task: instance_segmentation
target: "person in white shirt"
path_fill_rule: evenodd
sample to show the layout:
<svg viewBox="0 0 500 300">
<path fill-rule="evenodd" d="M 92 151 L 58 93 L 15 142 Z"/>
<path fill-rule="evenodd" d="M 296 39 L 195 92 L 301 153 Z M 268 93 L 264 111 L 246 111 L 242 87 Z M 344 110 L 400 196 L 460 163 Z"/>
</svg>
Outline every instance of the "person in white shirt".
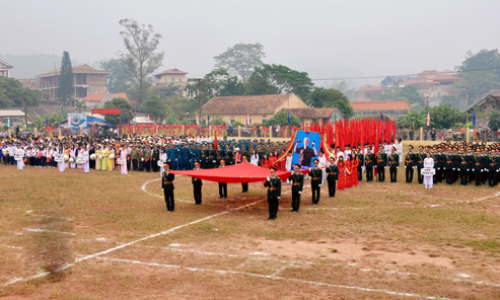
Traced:
<svg viewBox="0 0 500 300">
<path fill-rule="evenodd" d="M 396 147 L 396 153 L 398 154 L 399 158 L 399 162 L 401 163 L 403 159 L 403 147 L 402 140 L 403 139 L 399 138 L 398 139 L 394 146 Z"/>
<path fill-rule="evenodd" d="M 15 148 L 14 157 L 17 159 L 15 159 L 17 162 L 17 169 L 19 170 L 23 170 L 24 164 L 24 150 L 21 148 L 20 144 L 18 144 L 16 150 Z"/>
<path fill-rule="evenodd" d="M 434 166 L 434 160 L 431 156 L 430 152 L 427 152 L 427 156 L 424 160 L 424 170 L 432 170 Z M 432 189 L 433 185 L 433 175 L 424 175 L 423 181 L 426 189 Z"/>
<path fill-rule="evenodd" d="M 326 166 L 328 166 L 328 162 L 326 157 L 324 154 L 322 148 L 319 153 L 318 159 L 319 161 L 318 167 L 320 167 L 322 171 L 322 175 L 321 186 L 322 188 L 324 186 L 324 182 L 326 178 L 327 174 L 326 170 Z"/>
<path fill-rule="evenodd" d="M 345 157 L 343 151 L 342 153 L 341 148 L 342 147 L 338 146 L 336 147 L 337 151 L 336 155 L 335 160 L 338 161 L 338 159 L 341 155 L 344 158 Z"/>
<path fill-rule="evenodd" d="M 10 164 L 13 165 L 15 164 L 15 159 L 14 159 L 16 148 L 14 144 L 12 142 L 8 148 L 8 153 L 10 160 Z"/>
<path fill-rule="evenodd" d="M 250 156 L 250 163 L 255 165 L 258 166 L 259 162 L 259 156 L 256 152 L 256 150 L 252 150 L 252 154 Z"/>
<path fill-rule="evenodd" d="M 58 161 L 60 158 L 60 160 L 61 161 L 57 162 L 59 170 L 59 172 L 64 172 L 65 170 L 64 152 L 64 148 L 61 146 L 56 150 L 55 157 L 58 157 Z"/>
</svg>

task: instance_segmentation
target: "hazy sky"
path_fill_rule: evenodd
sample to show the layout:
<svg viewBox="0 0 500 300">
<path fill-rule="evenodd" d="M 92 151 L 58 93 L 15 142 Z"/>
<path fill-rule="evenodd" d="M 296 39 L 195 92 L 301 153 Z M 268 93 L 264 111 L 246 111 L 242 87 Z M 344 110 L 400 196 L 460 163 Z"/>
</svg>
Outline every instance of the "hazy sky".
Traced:
<svg viewBox="0 0 500 300">
<path fill-rule="evenodd" d="M 61 54 L 63 50 L 69 51 L 72 58 L 89 62 L 114 57 L 124 49 L 118 22 L 123 18 L 134 19 L 142 24 L 152 24 L 157 32 L 163 35 L 159 50 L 165 51 L 165 61 L 160 71 L 176 67 L 189 73 L 190 78 L 202 76 L 213 69 L 215 56 L 237 43 L 261 43 L 267 55 L 264 62 L 283 64 L 295 69 L 309 71 L 312 78 L 329 77 L 388 75 L 417 73 L 425 69 L 441 70 L 454 67 L 462 62 L 467 51 L 477 52 L 481 49 L 500 48 L 500 0 L 445 0 L 391 1 L 387 0 L 343 1 L 249 0 L 245 1 L 229 0 L 176 1 L 100 0 L 71 1 L 65 0 L 0 0 L 0 54 L 30 54 L 34 53 Z"/>
</svg>

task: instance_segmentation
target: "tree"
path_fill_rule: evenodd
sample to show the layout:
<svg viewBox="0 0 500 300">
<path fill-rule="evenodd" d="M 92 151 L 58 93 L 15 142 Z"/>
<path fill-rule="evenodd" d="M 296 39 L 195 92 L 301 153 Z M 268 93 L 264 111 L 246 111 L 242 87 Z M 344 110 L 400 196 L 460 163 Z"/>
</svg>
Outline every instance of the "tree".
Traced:
<svg viewBox="0 0 500 300">
<path fill-rule="evenodd" d="M 166 112 L 167 108 L 165 104 L 160 98 L 158 95 L 150 95 L 147 100 L 142 103 L 139 108 L 142 111 L 148 114 L 149 115 L 153 116 L 155 124 L 157 119 L 157 118 L 162 119 L 166 117 Z"/>
<path fill-rule="evenodd" d="M 246 44 L 240 43 L 228 49 L 223 53 L 214 57 L 216 63 L 215 67 L 218 68 L 227 70 L 231 76 L 238 76 L 241 80 L 246 81 L 254 71 L 255 67 L 263 65 L 262 59 L 265 55 L 262 45 L 258 43 L 252 44 Z"/>
<path fill-rule="evenodd" d="M 320 87 L 313 89 L 309 97 L 310 99 L 309 103 L 315 107 L 334 107 L 339 109 L 346 118 L 349 118 L 353 116 L 354 112 L 353 108 L 351 106 L 347 97 L 339 91 L 334 89 L 327 89 Z"/>
<path fill-rule="evenodd" d="M 244 86 L 242 82 L 238 80 L 236 76 L 231 77 L 227 71 L 223 69 L 216 69 L 205 75 L 201 83 L 202 103 L 203 104 L 207 102 L 214 97 L 219 96 L 235 96 L 244 94 Z M 191 80 L 186 88 L 188 92 L 193 98 L 198 99 L 199 89 L 198 80 Z"/>
<path fill-rule="evenodd" d="M 120 59 L 111 59 L 107 61 L 101 62 L 101 68 L 110 72 L 108 79 L 108 88 L 109 92 L 113 93 L 118 92 L 123 92 L 129 89 L 132 83 L 133 79 L 126 73 L 124 69 L 125 67 Z"/>
<path fill-rule="evenodd" d="M 500 88 L 500 54 L 497 49 L 490 50 L 482 49 L 478 53 L 474 54 L 470 51 L 467 52 L 464 60 L 461 65 L 456 67 L 456 70 L 460 72 L 456 75 L 462 79 L 462 80 L 453 84 L 457 89 L 464 88 L 470 97 L 477 98 L 483 94 L 491 90 Z"/>
<path fill-rule="evenodd" d="M 277 125 L 284 126 L 288 126 L 288 111 L 284 110 L 281 110 L 272 117 L 265 122 L 265 126 L 272 126 Z M 300 124 L 300 118 L 292 114 L 290 114 L 290 122 L 292 126 L 299 126 Z"/>
<path fill-rule="evenodd" d="M 125 123 L 129 123 L 134 117 L 134 110 L 132 106 L 129 102 L 128 100 L 121 98 L 114 98 L 113 100 L 105 103 L 103 107 L 104 108 L 117 108 L 121 109 L 121 115 L 106 115 L 105 118 L 106 122 L 117 125 L 117 124 L 121 124 L 122 120 L 122 115 L 123 115 Z"/>
<path fill-rule="evenodd" d="M 355 98 L 355 93 L 356 89 L 355 88 L 351 88 L 349 87 L 349 83 L 345 80 L 341 80 L 339 81 L 334 81 L 329 84 L 325 84 L 326 88 L 329 88 L 334 89 L 339 91 L 343 94 L 350 100 L 354 100 Z"/>
<path fill-rule="evenodd" d="M 77 112 L 80 113 L 87 108 L 86 104 L 84 102 L 80 101 L 79 101 L 75 103 L 75 107 Z"/>
<path fill-rule="evenodd" d="M 221 125 L 225 125 L 226 124 L 224 120 L 220 118 L 215 118 L 210 120 L 210 125 L 217 126 Z"/>
<path fill-rule="evenodd" d="M 126 74 L 135 80 L 138 86 L 138 103 L 141 104 L 146 98 L 146 88 L 144 82 L 147 76 L 151 74 L 157 69 L 162 66 L 162 62 L 164 57 L 164 52 L 155 53 L 162 36 L 157 33 L 155 35 L 152 25 L 145 25 L 139 26 L 137 22 L 133 20 L 123 19 L 119 21 L 120 25 L 125 27 L 126 31 L 121 31 L 120 34 L 123 38 L 124 43 L 128 53 L 126 54 L 122 54 L 120 59 L 124 67 L 125 74 Z"/>
<path fill-rule="evenodd" d="M 500 129 L 500 112 L 492 112 L 489 117 L 488 127 L 493 131 L 498 131 L 496 130 Z"/>
<path fill-rule="evenodd" d="M 70 58 L 68 51 L 63 51 L 63 55 L 61 63 L 61 69 L 60 74 L 58 80 L 59 85 L 58 88 L 58 96 L 62 104 L 66 104 L 67 105 L 70 100 L 73 99 L 75 93 L 73 84 L 74 78 L 72 70 L 72 66 Z"/>
<path fill-rule="evenodd" d="M 450 105 L 443 104 L 435 107 L 425 107 L 420 113 L 420 118 L 425 120 L 425 124 L 422 124 L 424 127 L 426 124 L 427 112 L 430 116 L 430 127 L 434 127 L 438 129 L 448 129 L 455 126 L 457 123 L 466 121 L 466 115 L 459 110 L 450 106 Z"/>
<path fill-rule="evenodd" d="M 265 64 L 261 67 L 256 67 L 254 72 L 249 79 L 246 88 L 246 93 L 250 95 L 268 94 L 287 93 L 294 93 L 299 96 L 302 100 L 307 100 L 308 96 L 314 85 L 306 72 L 301 72 L 293 70 L 285 66 L 272 64 L 272 65 Z"/>
<path fill-rule="evenodd" d="M 37 92 L 30 89 L 26 88 L 17 80 L 13 78 L 0 77 L 0 108 L 3 108 L 13 106 L 24 106 L 24 100 L 26 99 L 27 106 L 38 106 L 39 102 L 39 96 Z"/>
</svg>

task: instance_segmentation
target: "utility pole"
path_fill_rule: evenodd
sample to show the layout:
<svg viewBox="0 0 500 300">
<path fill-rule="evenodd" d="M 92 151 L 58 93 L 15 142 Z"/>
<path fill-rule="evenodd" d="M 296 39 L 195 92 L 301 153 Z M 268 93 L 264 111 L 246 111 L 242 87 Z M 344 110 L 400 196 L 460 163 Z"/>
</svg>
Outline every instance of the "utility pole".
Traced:
<svg viewBox="0 0 500 300">
<path fill-rule="evenodd" d="M 198 83 L 199 95 L 199 121 L 200 133 L 201 135 L 202 118 L 202 105 L 201 88 L 201 79 L 197 79 Z"/>
</svg>

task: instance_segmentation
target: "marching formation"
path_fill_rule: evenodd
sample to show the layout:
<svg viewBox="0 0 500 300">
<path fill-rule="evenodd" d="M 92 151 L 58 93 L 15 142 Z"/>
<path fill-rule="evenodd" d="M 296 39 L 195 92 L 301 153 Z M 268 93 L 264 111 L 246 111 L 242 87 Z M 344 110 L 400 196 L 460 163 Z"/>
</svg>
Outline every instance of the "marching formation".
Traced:
<svg viewBox="0 0 500 300">
<path fill-rule="evenodd" d="M 84 174 L 93 171 L 109 171 L 118 170 L 123 174 L 134 172 L 160 172 L 167 210 L 174 211 L 174 174 L 170 174 L 170 170 L 193 170 L 221 168 L 247 161 L 258 166 L 269 168 L 270 176 L 263 185 L 268 189 L 269 219 L 276 219 L 281 195 L 281 180 L 275 176 L 277 171 L 289 171 L 290 175 L 286 181 L 286 185 L 291 185 L 292 199 L 292 212 L 299 212 L 302 192 L 306 178 L 311 180 L 311 204 L 319 205 L 322 187 L 328 186 L 328 197 L 335 197 L 337 188 L 341 190 L 356 186 L 362 181 L 364 172 L 366 182 L 384 182 L 387 168 L 391 184 L 397 182 L 397 175 L 400 165 L 404 166 L 406 183 L 412 183 L 415 175 L 418 183 L 430 189 L 436 184 L 444 182 L 451 185 L 460 180 L 461 185 L 474 184 L 478 186 L 487 184 L 491 187 L 496 186 L 500 180 L 500 144 L 495 144 L 488 146 L 483 142 L 468 143 L 464 142 L 452 144 L 448 142 L 426 147 L 420 146 L 417 153 L 412 145 L 408 145 L 408 152 L 404 154 L 401 139 L 395 144 L 383 143 L 375 153 L 369 144 L 351 148 L 346 144 L 343 149 L 333 146 L 327 151 L 332 156 L 326 157 L 322 148 L 317 154 L 317 158 L 313 160 L 314 167 L 304 169 L 301 165 L 297 164 L 292 167 L 292 150 L 286 153 L 288 144 L 284 141 L 275 143 L 268 140 L 211 141 L 207 139 L 200 139 L 163 136 L 152 136 L 115 139 L 102 139 L 91 137 L 68 137 L 61 139 L 54 138 L 30 140 L 13 140 L 5 139 L 0 142 L 0 159 L 4 165 L 15 165 L 19 171 L 26 167 L 53 167 L 64 173 L 66 168 L 81 169 Z M 202 204 L 202 180 L 193 177 L 192 181 L 195 204 Z M 227 198 L 227 183 L 219 183 L 219 198 Z M 242 183 L 242 192 L 248 192 L 248 184 Z M 284 154 L 287 159 L 278 160 Z"/>
</svg>

